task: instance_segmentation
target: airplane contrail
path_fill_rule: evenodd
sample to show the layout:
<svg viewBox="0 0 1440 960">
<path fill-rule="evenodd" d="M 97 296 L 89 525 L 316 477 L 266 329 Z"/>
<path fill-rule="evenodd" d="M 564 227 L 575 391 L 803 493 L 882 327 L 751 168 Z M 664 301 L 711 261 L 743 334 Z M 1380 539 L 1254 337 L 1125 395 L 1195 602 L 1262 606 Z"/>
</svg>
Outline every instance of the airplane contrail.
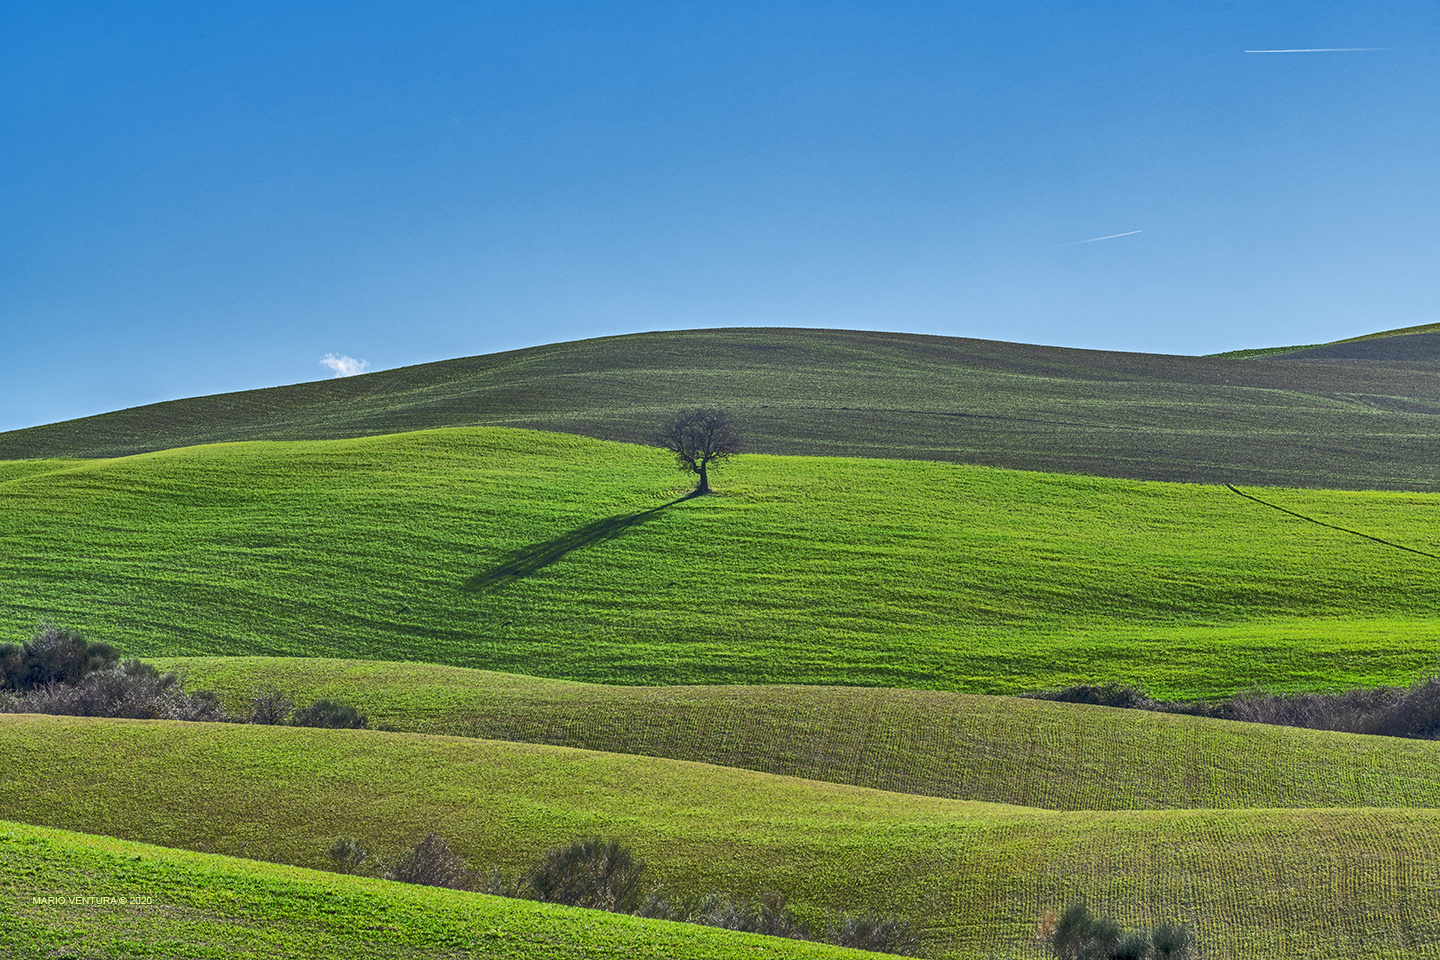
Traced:
<svg viewBox="0 0 1440 960">
<path fill-rule="evenodd" d="M 1393 51 L 1403 48 L 1386 47 L 1388 48 L 1308 48 L 1286 49 L 1248 49 L 1242 52 L 1249 54 L 1282 54 L 1305 53 L 1348 52 L 1370 52 Z"/>
<path fill-rule="evenodd" d="M 1123 233 L 1093 238 L 1085 240 L 1072 242 L 1070 245 L 1075 245 L 1095 242 L 1138 234 L 1144 230 L 1136 230 Z"/>
</svg>

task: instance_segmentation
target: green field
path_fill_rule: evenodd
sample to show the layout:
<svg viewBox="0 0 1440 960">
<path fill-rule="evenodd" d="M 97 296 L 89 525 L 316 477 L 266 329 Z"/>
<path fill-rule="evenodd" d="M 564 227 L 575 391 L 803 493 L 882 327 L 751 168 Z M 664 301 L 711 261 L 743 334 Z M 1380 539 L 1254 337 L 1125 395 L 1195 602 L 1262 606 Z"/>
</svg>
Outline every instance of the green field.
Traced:
<svg viewBox="0 0 1440 960">
<path fill-rule="evenodd" d="M 182 957 L 191 960 L 293 960 L 322 957 L 344 960 L 493 960 L 563 960 L 612 956 L 672 960 L 761 960 L 765 958 L 856 958 L 869 955 L 823 946 L 529 902 L 494 898 L 177 850 L 0 821 L 0 943 L 8 960 L 50 960 L 55 957 L 129 958 Z"/>
<path fill-rule="evenodd" d="M 354 834 L 382 850 L 398 848 L 433 828 L 473 862 L 517 871 L 547 847 L 595 832 L 622 838 L 648 861 L 662 890 L 678 892 L 719 889 L 752 896 L 765 887 L 787 894 L 796 910 L 819 917 L 869 906 L 883 913 L 924 918 L 925 951 L 932 956 L 977 956 L 994 949 L 1034 956 L 1030 938 L 1042 912 L 1081 896 L 1129 924 L 1158 922 L 1157 909 L 1194 921 L 1209 957 L 1402 957 L 1440 950 L 1440 810 L 1374 808 L 1055 812 L 875 791 L 697 764 L 525 744 L 370 732 L 21 716 L 0 717 L 0 739 L 19 772 L 0 785 L 0 817 L 164 845 L 319 867 L 331 837 Z"/>
<path fill-rule="evenodd" d="M 0 434 L 0 459 L 116 456 L 151 450 L 239 440 L 318 440 L 460 426 L 513 426 L 647 444 L 666 416 L 681 406 L 722 405 L 740 422 L 751 452 L 935 460 L 1022 469 L 1146 479 L 1316 487 L 1440 490 L 1440 454 L 1434 423 L 1440 408 L 1440 380 L 1435 363 L 1343 364 L 1118 353 L 894 333 L 754 328 L 650 333 L 551 345 L 292 386 L 182 400 Z"/>
<path fill-rule="evenodd" d="M 50 621 L 187 674 L 189 689 L 214 688 L 237 713 L 258 684 L 356 705 L 395 733 L 1 715 L 0 894 L 0 954 L 28 957 L 93 956 L 825 956 L 827 948 L 314 872 L 335 836 L 356 835 L 384 856 L 436 829 L 476 866 L 515 874 L 547 848 L 595 833 L 630 843 L 667 896 L 780 890 L 808 922 L 870 909 L 920 925 L 925 956 L 1036 958 L 1039 917 L 1078 898 L 1127 925 L 1192 921 L 1207 958 L 1440 956 L 1440 745 L 989 696 L 1084 683 L 1129 683 L 1165 699 L 1407 683 L 1440 669 L 1440 451 L 1434 444 L 1440 368 L 1422 357 L 1435 333 L 1419 328 L 1261 359 L 1161 357 L 845 331 L 719 330 L 614 337 L 263 391 L 179 401 L 0 436 L 0 641 L 22 641 Z M 687 482 L 645 439 L 679 405 L 723 404 L 746 430 L 749 452 L 712 477 L 719 496 L 686 498 Z M 160 892 L 144 911 L 35 904 L 33 896 L 96 895 Z"/>
<path fill-rule="evenodd" d="M 42 619 L 87 629 L 133 655 L 285 655 L 419 661 L 607 683 L 815 683 L 1010 692 L 1093 681 L 1133 683 L 1167 696 L 1219 695 L 1252 685 L 1315 688 L 1406 682 L 1436 667 L 1437 559 L 1303 520 L 1215 487 L 1040 474 L 914 461 L 750 456 L 716 477 L 722 495 L 681 501 L 685 483 L 653 449 L 529 431 L 475 428 L 342 441 L 218 445 L 36 470 L 1 484 L 0 628 L 19 641 Z M 1267 500 L 1317 520 L 1438 555 L 1437 497 L 1423 494 L 1266 490 Z"/>
<path fill-rule="evenodd" d="M 637 687 L 585 684 L 422 664 L 283 658 L 194 658 L 159 661 L 187 675 L 189 688 L 215 690 L 232 711 L 243 716 L 254 688 L 276 685 L 301 705 L 323 697 L 354 705 L 368 714 L 371 724 L 411 732 L 479 737 L 693 761 L 897 792 L 1061 810 L 1324 807 L 1440 807 L 1440 743 L 1211 720 L 1196 717 L 939 691 L 781 685 Z"/>
</svg>

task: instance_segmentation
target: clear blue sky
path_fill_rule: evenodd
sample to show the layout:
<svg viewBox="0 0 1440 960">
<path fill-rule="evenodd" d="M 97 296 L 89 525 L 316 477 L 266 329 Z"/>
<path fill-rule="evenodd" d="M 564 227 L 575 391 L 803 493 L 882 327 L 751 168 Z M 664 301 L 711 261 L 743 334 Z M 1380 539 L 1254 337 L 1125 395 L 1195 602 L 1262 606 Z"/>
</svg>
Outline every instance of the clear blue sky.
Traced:
<svg viewBox="0 0 1440 960">
<path fill-rule="evenodd" d="M 1179 354 L 1325 340 L 1440 319 L 1440 0 L 1149 2 L 784 2 L 228 2 L 64 3 L 0 0 L 0 431 L 160 400 L 330 377 L 329 353 L 383 368 L 598 335 L 722 325 L 788 325 L 880 329 Z M 1299 54 L 1246 51 L 1380 47 Z"/>
</svg>

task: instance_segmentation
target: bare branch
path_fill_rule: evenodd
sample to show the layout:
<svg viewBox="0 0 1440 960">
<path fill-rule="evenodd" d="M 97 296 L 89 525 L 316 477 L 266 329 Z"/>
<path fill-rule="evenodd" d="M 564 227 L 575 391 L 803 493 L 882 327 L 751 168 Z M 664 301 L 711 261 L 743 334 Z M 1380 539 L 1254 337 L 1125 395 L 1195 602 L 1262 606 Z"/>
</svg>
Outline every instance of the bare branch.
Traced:
<svg viewBox="0 0 1440 960">
<path fill-rule="evenodd" d="M 657 444 L 674 455 L 678 469 L 699 475 L 696 493 L 709 493 L 708 470 L 724 462 L 738 450 L 741 442 L 740 434 L 723 410 L 705 408 L 680 410 L 656 438 Z"/>
</svg>

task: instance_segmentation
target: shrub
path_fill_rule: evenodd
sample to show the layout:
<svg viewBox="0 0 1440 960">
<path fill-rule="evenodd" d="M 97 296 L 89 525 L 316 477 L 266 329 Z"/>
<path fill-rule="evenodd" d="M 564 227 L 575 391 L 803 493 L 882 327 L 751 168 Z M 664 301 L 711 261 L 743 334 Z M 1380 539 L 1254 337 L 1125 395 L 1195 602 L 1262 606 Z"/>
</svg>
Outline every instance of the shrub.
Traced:
<svg viewBox="0 0 1440 960">
<path fill-rule="evenodd" d="M 1193 955 L 1193 939 L 1188 925 L 1167 922 L 1159 925 L 1152 931 L 1151 941 L 1153 960 L 1189 960 Z"/>
<path fill-rule="evenodd" d="M 1076 902 L 1068 906 L 1055 922 L 1049 938 L 1049 947 L 1058 960 L 1104 960 L 1110 956 L 1110 949 L 1120 942 L 1120 929 L 1116 922 L 1094 915 L 1084 903 Z"/>
<path fill-rule="evenodd" d="M 153 666 L 137 660 L 128 660 L 108 668 L 89 673 L 77 682 L 66 684 L 55 682 L 21 693 L 11 693 L 0 702 L 0 708 L 8 712 L 27 712 L 62 715 L 135 719 L 164 719 L 194 721 L 224 721 L 228 718 L 214 695 L 208 692 L 185 693 L 181 679 L 173 673 L 160 674 Z"/>
<path fill-rule="evenodd" d="M 773 891 L 765 891 L 757 901 L 748 901 L 726 894 L 709 894 L 688 910 L 682 918 L 688 922 L 730 930 L 807 940 L 816 939 L 807 926 L 791 912 L 784 897 Z"/>
<path fill-rule="evenodd" d="M 1021 695 L 1029 698 L 1060 702 L 1135 709 L 1158 709 L 1161 705 L 1136 687 L 1109 684 L 1102 686 L 1078 685 L 1055 691 L 1043 691 Z"/>
<path fill-rule="evenodd" d="M 20 689 L 24 676 L 24 660 L 22 648 L 15 644 L 0 645 L 0 691 L 8 691 Z"/>
<path fill-rule="evenodd" d="M 1043 700 L 1149 710 L 1231 720 L 1354 733 L 1424 739 L 1440 739 L 1440 676 L 1416 681 L 1406 688 L 1392 687 L 1363 688 L 1333 693 L 1272 693 L 1261 690 L 1242 692 L 1220 701 L 1156 701 L 1136 688 L 1125 686 L 1074 686 L 1060 690 L 1029 693 L 1021 696 Z"/>
<path fill-rule="evenodd" d="M 1056 918 L 1052 913 L 1041 923 L 1041 939 L 1058 960 L 1190 960 L 1194 949 L 1189 927 L 1183 924 L 1163 923 L 1152 931 L 1141 929 L 1124 931 L 1112 920 L 1092 913 L 1085 904 L 1077 902 L 1070 905 Z"/>
<path fill-rule="evenodd" d="M 46 625 L 21 648 L 9 643 L 0 649 L 0 688 L 24 692 L 55 684 L 75 684 L 89 673 L 113 667 L 119 658 L 108 644 L 87 642 L 77 630 Z"/>
<path fill-rule="evenodd" d="M 644 862 L 634 857 L 629 848 L 614 840 L 606 841 L 599 838 L 587 838 L 547 852 L 539 863 L 525 877 L 523 883 L 536 900 L 617 912 L 632 912 L 639 907 L 642 895 L 641 884 Z"/>
<path fill-rule="evenodd" d="M 523 878 L 508 880 L 502 875 L 498 867 L 492 865 L 490 871 L 482 876 L 474 877 L 472 889 L 477 892 L 495 896 L 500 896 L 512 898 L 524 898 L 526 893 L 523 883 Z"/>
<path fill-rule="evenodd" d="M 412 848 L 401 855 L 384 873 L 385 879 L 407 883 L 459 890 L 469 890 L 473 883 L 473 877 L 462 859 L 449 848 L 447 843 L 432 831 Z"/>
<path fill-rule="evenodd" d="M 303 708 L 295 711 L 290 721 L 294 726 L 317 727 L 337 729 L 364 729 L 368 718 L 353 707 L 323 699 L 320 699 Z"/>
<path fill-rule="evenodd" d="M 873 952 L 907 955 L 911 955 L 919 945 L 919 938 L 907 923 L 883 918 L 871 912 L 860 915 L 843 917 L 838 924 L 831 928 L 829 942 L 840 946 Z"/>
<path fill-rule="evenodd" d="M 349 874 L 356 872 L 368 856 L 368 852 L 358 839 L 351 837 L 342 837 L 334 840 L 331 844 L 328 852 L 330 857 L 340 872 Z"/>
<path fill-rule="evenodd" d="M 274 685 L 266 687 L 257 687 L 253 690 L 249 720 L 251 724 L 282 725 L 288 722 L 294 709 L 294 703 Z"/>
<path fill-rule="evenodd" d="M 1361 732 L 1381 735 L 1431 739 L 1440 739 L 1440 677 L 1433 676 L 1416 682 L 1400 692 L 1393 700 L 1371 714 Z"/>
</svg>

